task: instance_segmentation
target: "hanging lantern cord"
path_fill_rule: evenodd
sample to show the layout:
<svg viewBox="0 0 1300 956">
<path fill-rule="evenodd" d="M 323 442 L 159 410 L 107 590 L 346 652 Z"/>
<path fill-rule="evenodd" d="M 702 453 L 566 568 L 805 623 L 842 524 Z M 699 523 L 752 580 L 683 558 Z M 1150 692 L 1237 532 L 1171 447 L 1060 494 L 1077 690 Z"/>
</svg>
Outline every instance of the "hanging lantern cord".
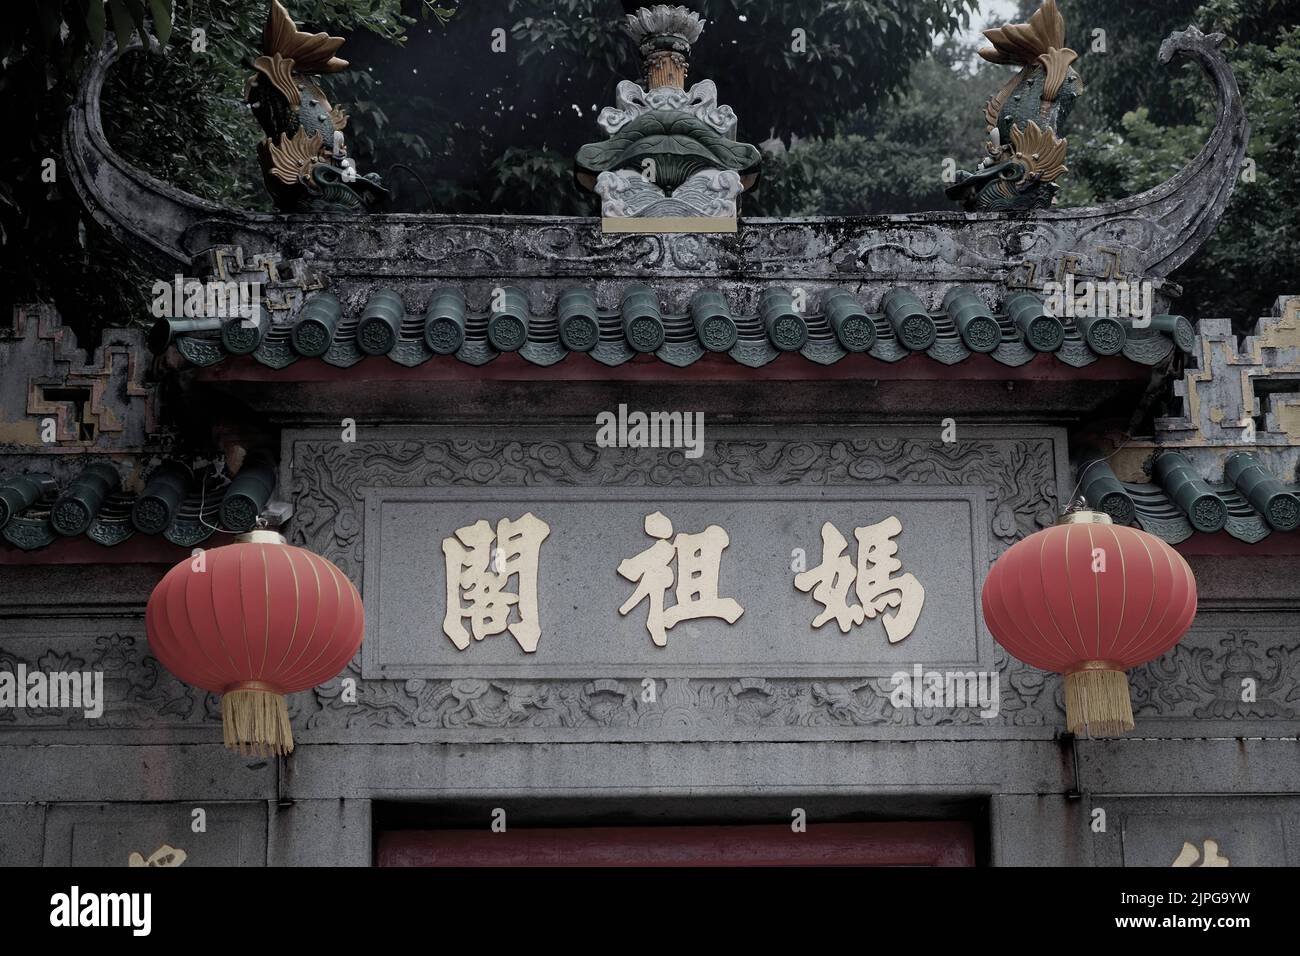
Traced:
<svg viewBox="0 0 1300 956">
<path fill-rule="evenodd" d="M 1077 496 L 1085 478 L 1090 469 L 1101 463 L 1107 463 L 1133 440 L 1132 436 L 1126 434 L 1123 442 L 1108 455 L 1104 457 L 1095 459 L 1087 464 L 1080 472 L 1076 484 L 1067 499 L 1067 505 L 1061 516 L 1062 517 L 1079 510 L 1090 510 L 1090 506 L 1084 498 Z"/>
</svg>

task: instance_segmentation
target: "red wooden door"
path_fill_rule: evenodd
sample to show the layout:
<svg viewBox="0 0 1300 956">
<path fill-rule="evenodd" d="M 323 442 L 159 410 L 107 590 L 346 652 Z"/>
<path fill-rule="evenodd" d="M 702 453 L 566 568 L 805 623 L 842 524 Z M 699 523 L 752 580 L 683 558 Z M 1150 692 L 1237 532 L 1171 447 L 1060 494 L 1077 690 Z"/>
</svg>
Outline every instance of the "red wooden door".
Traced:
<svg viewBox="0 0 1300 956">
<path fill-rule="evenodd" d="M 809 824 L 805 833 L 794 833 L 788 825 L 680 826 L 561 828 L 520 828 L 497 834 L 487 830 L 400 830 L 384 832 L 378 835 L 377 862 L 379 866 L 869 866 L 975 866 L 973 829 L 966 822 L 908 822 L 904 823 L 867 823 Z"/>
</svg>

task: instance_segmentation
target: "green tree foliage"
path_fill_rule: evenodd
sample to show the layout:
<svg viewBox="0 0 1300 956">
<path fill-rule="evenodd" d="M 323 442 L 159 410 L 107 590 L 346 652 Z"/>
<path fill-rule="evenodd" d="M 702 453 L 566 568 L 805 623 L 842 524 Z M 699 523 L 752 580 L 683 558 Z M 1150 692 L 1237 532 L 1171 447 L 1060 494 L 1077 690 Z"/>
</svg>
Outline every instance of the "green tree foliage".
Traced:
<svg viewBox="0 0 1300 956">
<path fill-rule="evenodd" d="M 267 0 L 64 0 L 12 3 L 5 9 L 6 27 L 0 34 L 0 116 L 14 141 L 0 156 L 0 305 L 6 315 L 17 302 L 53 302 L 84 344 L 93 344 L 98 328 L 147 320 L 148 291 L 156 277 L 145 274 L 91 224 L 63 168 L 62 135 L 76 86 L 92 52 L 111 34 L 122 45 L 144 36 L 153 51 L 128 54 L 110 76 L 103 100 L 105 132 L 113 146 L 135 163 L 183 189 L 237 206 L 268 208 L 253 150 L 261 134 L 241 98 L 250 56 L 256 53 L 267 11 Z M 411 19 L 401 15 L 401 0 L 300 0 L 292 5 L 303 22 L 329 23 L 333 29 L 368 31 L 389 41 L 400 41 Z"/>
<path fill-rule="evenodd" d="M 1068 42 L 1081 54 L 1078 66 L 1086 87 L 1067 128 L 1070 173 L 1057 203 L 1064 207 L 1089 205 L 1137 194 L 1177 174 L 1202 148 L 1213 126 L 1215 102 L 1211 86 L 1198 65 L 1179 61 L 1170 67 L 1158 63 L 1159 45 L 1170 32 L 1194 24 L 1207 33 L 1226 33 L 1225 49 L 1236 73 L 1253 131 L 1248 154 L 1254 169 L 1239 182 L 1225 217 L 1203 251 L 1171 277 L 1184 288 L 1181 305 L 1191 316 L 1232 317 L 1244 331 L 1282 294 L 1294 290 L 1300 254 L 1300 107 L 1300 26 L 1300 2 L 1290 0 L 1175 0 L 1141 7 L 1126 0 L 1061 0 Z M 937 163 L 950 155 L 967 169 L 983 154 L 982 104 L 1013 71 L 987 65 L 969 70 L 974 51 L 948 41 L 912 71 L 907 90 L 879 107 L 860 110 L 833 136 L 811 140 L 767 162 L 763 187 L 747 201 L 746 212 L 774 215 L 857 214 L 952 208 L 941 192 Z M 1039 3 L 1023 0 L 1019 19 L 1027 20 Z"/>
<path fill-rule="evenodd" d="M 864 105 L 876 103 L 905 86 L 911 65 L 927 56 L 934 36 L 962 27 L 975 3 L 968 0 L 712 0 L 701 5 L 707 21 L 705 36 L 692 54 L 691 77 L 716 79 L 726 102 L 736 110 L 749 138 L 763 138 L 772 131 L 780 137 L 820 135 L 837 131 L 845 117 Z M 579 104 L 588 98 L 580 94 L 611 89 L 611 79 L 638 76 L 639 60 L 622 31 L 608 28 L 609 13 L 619 9 L 607 0 L 510 0 L 514 40 L 525 45 L 519 56 L 527 81 L 523 88 L 544 91 L 571 86 Z M 591 127 L 582 123 L 579 132 L 589 136 Z"/>
<path fill-rule="evenodd" d="M 1158 63 L 1158 47 L 1169 33 L 1193 23 L 1200 0 L 1161 0 L 1157 3 L 1137 4 L 1129 0 L 1058 0 L 1058 6 L 1064 18 L 1067 43 L 1081 55 L 1075 66 L 1084 79 L 1085 93 L 1077 103 L 1071 124 L 1072 130 L 1107 124 L 1140 107 L 1146 107 L 1157 122 L 1175 122 L 1186 119 L 1185 92 L 1180 90 L 1179 73 Z M 1039 3 L 1021 0 L 1020 18 L 1027 20 Z M 1202 82 L 1197 67 L 1184 70 L 1184 81 L 1194 85 Z"/>
<path fill-rule="evenodd" d="M 973 46 L 948 38 L 913 68 L 907 87 L 882 106 L 860 108 L 846 118 L 837 135 L 809 139 L 765 158 L 763 180 L 757 192 L 745 199 L 745 214 L 781 216 L 802 215 L 870 215 L 931 208 L 952 208 L 944 195 L 943 162 L 949 159 L 954 167 L 969 166 L 983 153 L 984 127 L 978 120 L 989 92 L 1003 82 L 1002 69 L 976 59 Z"/>
<path fill-rule="evenodd" d="M 1247 165 L 1223 220 L 1203 250 L 1171 277 L 1185 288 L 1181 302 L 1194 317 L 1231 317 L 1243 332 L 1271 307 L 1278 295 L 1295 290 L 1300 251 L 1300 66 L 1300 3 L 1295 0 L 1210 0 L 1183 15 L 1181 3 L 1176 14 L 1133 9 L 1110 0 L 1079 0 L 1066 11 L 1068 32 L 1073 16 L 1075 36 L 1088 37 L 1091 24 L 1107 30 L 1108 52 L 1086 54 L 1079 67 L 1087 85 L 1082 103 L 1097 94 L 1093 107 L 1069 132 L 1071 178 L 1062 198 L 1063 205 L 1081 205 L 1128 196 L 1148 189 L 1175 174 L 1199 151 L 1213 127 L 1215 104 L 1212 88 L 1198 67 L 1190 66 L 1160 86 L 1142 60 L 1167 74 L 1166 68 L 1154 63 L 1159 42 L 1171 30 L 1194 24 L 1207 33 L 1224 32 L 1226 53 L 1237 77 L 1252 130 Z M 1147 20 L 1158 16 L 1160 30 L 1153 35 Z M 1129 46 L 1141 48 L 1142 61 L 1132 56 Z"/>
<path fill-rule="evenodd" d="M 69 0 L 63 3 L 53 2 L 11 4 L 5 11 L 6 29 L 0 32 L 0 120 L 10 132 L 11 144 L 0 158 L 0 306 L 7 314 L 14 303 L 55 299 L 74 318 L 105 311 L 121 314 L 114 305 L 131 291 L 112 281 L 112 272 L 104 270 L 103 281 L 85 281 L 92 249 L 109 259 L 120 256 L 120 250 L 96 247 L 82 222 L 82 211 L 63 173 L 60 137 L 73 86 L 90 53 L 109 33 L 127 41 L 136 31 L 171 40 L 170 4 L 147 4 L 133 0 L 116 0 L 112 4 L 91 0 Z"/>
<path fill-rule="evenodd" d="M 613 102 L 618 81 L 640 78 L 640 57 L 621 27 L 621 7 L 610 0 L 510 0 L 503 4 L 442 0 L 451 16 L 412 31 L 400 61 L 372 70 L 383 91 L 374 97 L 391 119 L 390 129 L 373 148 L 381 166 L 392 159 L 391 136 L 423 137 L 429 153 L 403 157 L 440 201 L 433 208 L 413 178 L 403 173 L 396 178 L 398 206 L 403 209 L 546 214 L 593 214 L 598 202 L 573 186 L 571 159 L 582 145 L 600 137 L 595 117 Z M 740 137 L 748 141 L 836 135 L 864 108 L 873 109 L 906 87 L 910 70 L 927 57 L 935 36 L 962 26 L 975 0 L 711 0 L 703 5 L 707 27 L 692 56 L 691 79 L 715 79 L 722 98 L 740 116 Z M 374 39 L 350 41 L 349 54 L 358 63 L 377 62 L 381 54 Z"/>
</svg>

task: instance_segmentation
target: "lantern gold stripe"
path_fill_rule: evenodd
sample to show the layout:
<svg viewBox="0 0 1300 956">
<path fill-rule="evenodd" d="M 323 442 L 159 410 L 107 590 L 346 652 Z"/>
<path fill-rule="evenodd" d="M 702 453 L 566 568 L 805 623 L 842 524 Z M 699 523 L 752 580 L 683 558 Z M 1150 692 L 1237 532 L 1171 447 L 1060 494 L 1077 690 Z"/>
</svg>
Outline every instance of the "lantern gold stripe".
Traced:
<svg viewBox="0 0 1300 956">
<path fill-rule="evenodd" d="M 337 583 L 335 581 L 338 596 L 327 639 L 318 646 L 314 640 L 308 645 L 304 647 L 295 661 L 291 673 L 294 683 L 309 682 L 317 661 L 330 645 L 338 629 L 343 610 L 342 595 L 338 594 Z M 317 574 L 318 590 L 325 591 L 321 584 L 316 561 L 312 561 L 313 572 Z M 328 572 L 332 581 L 333 570 Z"/>
<path fill-rule="evenodd" d="M 205 577 L 196 579 L 209 602 L 212 610 L 212 616 L 211 620 L 215 623 L 219 620 L 216 599 L 217 595 L 212 578 Z M 227 644 L 224 630 L 218 627 L 217 634 L 224 652 L 230 664 L 230 673 L 238 673 L 239 669 L 233 651 Z M 216 575 L 218 570 L 218 563 L 216 559 L 216 548 L 205 555 L 204 571 L 194 573 L 205 575 Z M 191 632 L 196 633 L 193 622 L 187 611 Z M 199 646 L 206 646 L 206 641 L 198 639 Z M 225 687 L 217 687 L 214 692 L 220 693 Z"/>
<path fill-rule="evenodd" d="M 297 639 L 301 615 L 302 597 L 296 565 L 293 554 L 283 549 L 283 557 L 288 567 L 293 580 L 294 596 L 294 616 L 293 627 L 280 661 L 276 668 L 277 673 L 283 672 L 290 653 L 293 649 Z"/>
<path fill-rule="evenodd" d="M 271 612 L 272 602 L 270 590 L 270 564 L 265 545 L 255 545 L 262 565 L 264 623 L 262 637 L 262 662 L 256 674 L 259 680 L 264 676 L 270 649 L 271 629 Z"/>
</svg>

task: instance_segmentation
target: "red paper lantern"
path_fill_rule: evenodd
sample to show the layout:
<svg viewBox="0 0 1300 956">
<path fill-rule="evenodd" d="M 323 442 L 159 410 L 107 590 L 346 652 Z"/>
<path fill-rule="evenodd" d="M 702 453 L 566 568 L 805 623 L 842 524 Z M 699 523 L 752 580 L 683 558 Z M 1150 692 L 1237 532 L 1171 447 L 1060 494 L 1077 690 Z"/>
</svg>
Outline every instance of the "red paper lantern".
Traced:
<svg viewBox="0 0 1300 956">
<path fill-rule="evenodd" d="M 209 550 L 172 568 L 153 591 L 146 609 L 146 633 L 153 654 L 180 680 L 221 695 L 225 746 L 242 753 L 283 754 L 294 748 L 284 695 L 312 688 L 335 677 L 354 656 L 362 641 L 364 618 L 361 597 L 349 579 L 331 562 L 304 549 L 289 546 L 278 533 L 256 530 L 223 547 Z"/>
<path fill-rule="evenodd" d="M 1013 545 L 993 565 L 983 587 L 983 614 L 991 634 L 1011 655 L 1037 668 L 1064 673 L 1067 723 L 1071 732 L 1110 737 L 1134 728 L 1126 671 L 1160 656 L 1174 646 L 1190 626 L 1197 608 L 1196 583 L 1191 569 L 1181 555 L 1161 539 L 1137 529 L 1113 525 L 1108 514 L 1079 511 Z"/>
</svg>

